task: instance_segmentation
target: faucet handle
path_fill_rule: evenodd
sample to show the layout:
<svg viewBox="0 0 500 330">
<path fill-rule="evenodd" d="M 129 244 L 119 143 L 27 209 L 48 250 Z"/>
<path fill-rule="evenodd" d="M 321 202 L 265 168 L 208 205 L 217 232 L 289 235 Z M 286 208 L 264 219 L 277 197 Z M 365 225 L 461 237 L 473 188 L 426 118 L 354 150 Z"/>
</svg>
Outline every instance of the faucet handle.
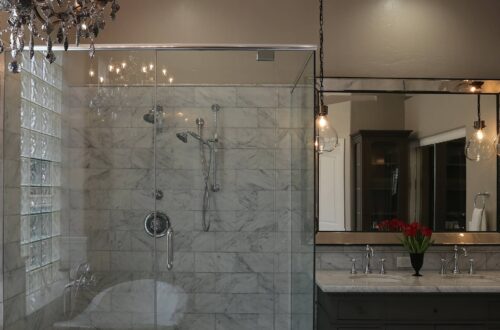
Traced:
<svg viewBox="0 0 500 330">
<path fill-rule="evenodd" d="M 352 264 L 350 273 L 354 275 L 355 274 L 357 274 L 356 265 L 356 259 L 354 258 L 351 259 Z"/>
<path fill-rule="evenodd" d="M 380 261 L 381 266 L 380 270 L 380 274 L 386 274 L 385 265 L 386 258 L 385 260 L 385 258 L 381 258 Z"/>
<path fill-rule="evenodd" d="M 441 264 L 440 275 L 445 275 L 446 273 L 446 266 L 448 261 L 446 259 L 442 258 L 441 259 Z"/>
<path fill-rule="evenodd" d="M 475 273 L 474 268 L 474 259 L 472 258 L 470 259 L 469 260 L 469 275 L 473 275 Z"/>
<path fill-rule="evenodd" d="M 368 244 L 367 243 L 365 251 L 372 257 L 374 256 L 374 249 Z"/>
</svg>

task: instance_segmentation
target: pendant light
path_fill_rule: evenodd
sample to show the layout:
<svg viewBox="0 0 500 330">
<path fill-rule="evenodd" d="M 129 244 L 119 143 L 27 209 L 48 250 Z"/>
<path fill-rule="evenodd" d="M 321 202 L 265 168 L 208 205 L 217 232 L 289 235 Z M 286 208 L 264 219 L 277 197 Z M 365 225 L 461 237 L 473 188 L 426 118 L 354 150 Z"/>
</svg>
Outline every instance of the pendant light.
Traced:
<svg viewBox="0 0 500 330">
<path fill-rule="evenodd" d="M 468 160 L 477 162 L 489 159 L 493 156 L 494 152 L 494 143 L 489 139 L 485 136 L 484 129 L 486 126 L 485 121 L 481 119 L 481 110 L 480 99 L 481 95 L 479 93 L 477 96 L 477 121 L 474 121 L 474 131 L 468 138 L 466 142 L 465 151 L 465 155 Z"/>
<path fill-rule="evenodd" d="M 320 89 L 318 92 L 319 105 L 316 111 L 316 121 L 315 125 L 316 129 L 316 138 L 315 145 L 317 153 L 329 152 L 333 151 L 338 145 L 338 135 L 332 124 L 328 115 L 328 108 L 324 103 L 324 97 L 323 93 L 324 85 L 324 33 L 323 28 L 324 24 L 323 13 L 323 0 L 319 0 L 320 26 L 319 32 L 320 42 L 319 54 L 320 60 Z"/>
<path fill-rule="evenodd" d="M 500 94 L 496 94 L 496 111 L 497 115 L 496 122 L 496 130 L 497 136 L 495 142 L 496 152 L 497 156 L 500 156 L 500 116 L 499 118 L 500 110 Z"/>
</svg>

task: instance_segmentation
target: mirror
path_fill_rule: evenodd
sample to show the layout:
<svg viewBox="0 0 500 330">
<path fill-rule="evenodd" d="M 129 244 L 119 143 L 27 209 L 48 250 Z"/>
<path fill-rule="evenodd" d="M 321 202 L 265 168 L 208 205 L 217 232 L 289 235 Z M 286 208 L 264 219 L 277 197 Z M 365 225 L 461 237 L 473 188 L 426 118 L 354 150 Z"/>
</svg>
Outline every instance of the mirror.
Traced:
<svg viewBox="0 0 500 330">
<path fill-rule="evenodd" d="M 400 79 L 365 79 L 331 78 L 326 85 L 325 100 L 329 107 L 329 117 L 338 133 L 339 145 L 333 152 L 320 154 L 318 163 L 319 187 L 318 201 L 319 230 L 334 232 L 374 232 L 387 231 L 386 220 L 399 219 L 409 222 L 417 221 L 431 228 L 436 232 L 460 233 L 469 232 L 496 232 L 498 228 L 497 201 L 497 163 L 496 148 L 498 96 L 487 93 L 499 93 L 497 85 L 484 81 L 485 90 L 480 95 L 480 115 L 486 126 L 481 130 L 483 147 L 487 146 L 479 161 L 466 159 L 466 143 L 478 135 L 474 125 L 478 115 L 478 92 L 472 93 L 470 87 L 476 86 L 466 81 L 432 80 L 407 80 L 397 89 Z M 469 154 L 476 149 L 469 148 Z"/>
</svg>

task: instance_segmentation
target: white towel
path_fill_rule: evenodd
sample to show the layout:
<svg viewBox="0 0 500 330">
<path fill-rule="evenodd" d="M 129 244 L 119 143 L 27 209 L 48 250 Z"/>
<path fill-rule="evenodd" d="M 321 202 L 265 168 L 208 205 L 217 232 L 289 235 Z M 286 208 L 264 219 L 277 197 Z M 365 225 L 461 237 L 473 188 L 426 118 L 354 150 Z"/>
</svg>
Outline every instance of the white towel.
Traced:
<svg viewBox="0 0 500 330">
<path fill-rule="evenodd" d="M 468 226 L 467 231 L 486 231 L 487 229 L 487 224 L 486 213 L 484 209 L 480 208 L 474 208 L 471 219 L 472 220 L 468 221 Z"/>
</svg>

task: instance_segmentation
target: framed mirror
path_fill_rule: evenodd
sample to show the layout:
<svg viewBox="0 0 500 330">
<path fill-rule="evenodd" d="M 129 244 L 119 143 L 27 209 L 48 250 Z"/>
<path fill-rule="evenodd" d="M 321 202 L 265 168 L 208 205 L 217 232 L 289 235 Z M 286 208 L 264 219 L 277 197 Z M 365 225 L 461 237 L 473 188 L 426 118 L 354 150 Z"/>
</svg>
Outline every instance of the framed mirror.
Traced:
<svg viewBox="0 0 500 330">
<path fill-rule="evenodd" d="M 394 219 L 409 222 L 417 221 L 434 230 L 437 244 L 500 244 L 498 203 L 498 165 L 497 146 L 500 81 L 420 79 L 330 78 L 325 80 L 324 96 L 329 109 L 329 116 L 338 135 L 339 145 L 333 152 L 319 154 L 317 204 L 319 221 L 317 239 L 318 244 L 398 244 L 397 236 L 388 232 Z"/>
</svg>

